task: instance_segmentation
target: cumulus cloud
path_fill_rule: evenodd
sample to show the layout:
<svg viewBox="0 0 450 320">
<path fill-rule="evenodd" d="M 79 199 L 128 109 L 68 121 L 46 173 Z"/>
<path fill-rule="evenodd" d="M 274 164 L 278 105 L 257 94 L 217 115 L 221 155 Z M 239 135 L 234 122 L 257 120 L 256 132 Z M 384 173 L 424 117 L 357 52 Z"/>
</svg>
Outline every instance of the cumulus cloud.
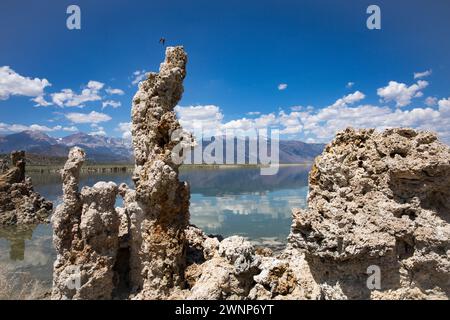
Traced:
<svg viewBox="0 0 450 320">
<path fill-rule="evenodd" d="M 116 108 L 120 107 L 121 106 L 121 102 L 116 101 L 112 100 L 109 100 L 102 102 L 102 110 L 108 107 L 109 106 L 115 109 Z"/>
<path fill-rule="evenodd" d="M 80 130 L 75 126 L 68 126 L 70 127 L 65 127 L 64 126 L 63 131 L 70 132 L 76 132 Z"/>
<path fill-rule="evenodd" d="M 420 79 L 417 83 L 412 85 L 408 87 L 405 83 L 399 83 L 395 81 L 390 81 L 386 87 L 380 88 L 377 90 L 377 94 L 381 97 L 384 102 L 388 102 L 392 101 L 396 102 L 396 107 L 402 107 L 406 106 L 410 104 L 413 98 L 424 96 L 421 90 L 428 86 L 428 82 Z"/>
<path fill-rule="evenodd" d="M 44 107 L 52 105 L 53 104 L 45 100 L 44 95 L 43 97 L 42 95 L 32 99 L 32 101 L 34 101 L 36 103 L 35 106 L 44 106 Z"/>
<path fill-rule="evenodd" d="M 362 92 L 358 91 L 357 91 L 353 93 L 345 96 L 343 98 L 339 99 L 335 102 L 333 106 L 339 107 L 340 106 L 345 106 L 353 104 L 365 98 L 365 96 Z"/>
<path fill-rule="evenodd" d="M 201 129 L 212 132 L 220 128 L 223 115 L 219 107 L 214 105 L 201 105 L 197 106 L 186 106 L 188 107 L 176 106 L 175 108 L 179 121 L 183 128 L 192 132 Z"/>
<path fill-rule="evenodd" d="M 100 126 L 96 123 L 92 123 L 91 126 L 92 130 L 93 129 L 89 134 L 89 135 L 94 136 L 105 136 L 107 135 L 105 130 L 104 127 Z"/>
<path fill-rule="evenodd" d="M 44 96 L 44 90 L 47 86 L 51 86 L 51 83 L 46 79 L 44 79 L 25 77 L 17 73 L 12 69 L 8 66 L 0 67 L 0 100 L 7 100 L 12 95 L 33 97 Z"/>
<path fill-rule="evenodd" d="M 286 89 L 287 89 L 288 85 L 286 83 L 282 83 L 278 85 L 278 90 L 282 91 Z"/>
<path fill-rule="evenodd" d="M 121 122 L 115 130 L 121 132 L 122 136 L 123 139 L 130 140 L 132 136 L 131 133 L 131 122 Z"/>
<path fill-rule="evenodd" d="M 430 69 L 431 70 L 427 70 L 423 72 L 415 72 L 414 75 L 414 79 L 418 79 L 430 76 L 432 74 L 432 70 Z"/>
<path fill-rule="evenodd" d="M 314 109 L 314 107 L 310 105 L 306 106 L 307 107 L 303 106 L 297 105 L 299 106 L 294 106 L 290 107 L 291 111 L 297 111 L 295 112 L 304 111 L 310 111 Z"/>
<path fill-rule="evenodd" d="M 348 82 L 346 86 L 346 88 L 350 89 L 351 88 L 353 87 L 355 83 L 353 82 Z"/>
<path fill-rule="evenodd" d="M 225 129 L 243 131 L 267 128 L 276 128 L 280 130 L 280 134 L 309 142 L 326 143 L 330 141 L 338 131 L 342 130 L 349 126 L 356 128 L 375 128 L 379 130 L 395 127 L 410 127 L 421 130 L 431 130 L 437 132 L 443 141 L 450 142 L 450 98 L 442 99 L 437 102 L 437 108 L 427 107 L 420 107 L 404 110 L 383 105 L 359 104 L 366 96 L 361 92 L 357 91 L 339 99 L 328 106 L 322 108 L 304 107 L 297 106 L 292 112 L 286 112 L 282 110 L 277 113 L 261 114 L 254 118 L 245 118 L 236 119 L 223 123 L 223 115 L 218 106 L 177 107 L 180 122 L 188 130 L 195 127 L 195 123 L 207 123 L 211 127 L 223 133 Z"/>
<path fill-rule="evenodd" d="M 97 101 L 102 100 L 101 96 L 99 95 L 99 91 L 103 88 L 104 84 L 100 82 L 91 80 L 82 90 L 80 94 L 76 94 L 72 89 L 64 89 L 60 92 L 51 94 L 52 99 L 53 103 L 60 107 L 83 107 L 85 102 Z"/>
<path fill-rule="evenodd" d="M 425 104 L 430 107 L 437 105 L 437 101 L 439 100 L 435 97 L 427 97 L 425 100 Z"/>
<path fill-rule="evenodd" d="M 354 107 L 344 106 L 331 106 L 312 112 L 308 112 L 301 114 L 301 118 L 304 125 L 303 135 L 312 141 L 319 142 L 327 142 L 331 140 L 337 132 L 344 129 L 349 126 L 357 128 L 375 128 L 379 130 L 395 127 L 410 127 L 421 130 L 431 130 L 437 132 L 444 141 L 450 141 L 450 117 L 444 114 L 450 110 L 450 104 L 442 100 L 438 110 L 431 108 L 415 108 L 403 111 L 399 109 L 394 110 L 387 106 L 363 105 L 359 105 Z"/>
<path fill-rule="evenodd" d="M 442 99 L 438 101 L 439 111 L 442 112 L 442 113 L 450 116 L 450 97 L 446 99 Z"/>
<path fill-rule="evenodd" d="M 0 132 L 5 133 L 15 133 L 29 130 L 46 132 L 65 131 L 71 132 L 79 130 L 74 126 L 68 127 L 64 127 L 60 125 L 58 125 L 51 127 L 46 126 L 37 124 L 28 125 L 18 124 L 14 124 L 0 123 Z"/>
<path fill-rule="evenodd" d="M 110 95 L 124 95 L 124 91 L 120 89 L 116 88 L 117 89 L 110 88 L 108 88 L 104 91 Z"/>
<path fill-rule="evenodd" d="M 147 74 L 147 71 L 143 70 L 138 70 L 134 72 L 132 78 L 132 84 L 135 85 L 137 84 L 146 78 Z"/>
<path fill-rule="evenodd" d="M 88 82 L 87 87 L 89 89 L 94 90 L 92 91 L 97 91 L 101 90 L 104 86 L 104 83 L 103 83 L 96 81 L 91 80 L 91 81 Z"/>
<path fill-rule="evenodd" d="M 259 115 L 262 113 L 258 111 L 253 111 L 255 112 L 247 112 L 247 115 L 252 116 Z"/>
<path fill-rule="evenodd" d="M 85 123 L 98 123 L 110 121 L 112 118 L 108 115 L 103 113 L 95 112 L 97 111 L 93 111 L 89 113 L 69 113 L 64 116 L 69 120 L 74 123 L 80 124 Z"/>
</svg>

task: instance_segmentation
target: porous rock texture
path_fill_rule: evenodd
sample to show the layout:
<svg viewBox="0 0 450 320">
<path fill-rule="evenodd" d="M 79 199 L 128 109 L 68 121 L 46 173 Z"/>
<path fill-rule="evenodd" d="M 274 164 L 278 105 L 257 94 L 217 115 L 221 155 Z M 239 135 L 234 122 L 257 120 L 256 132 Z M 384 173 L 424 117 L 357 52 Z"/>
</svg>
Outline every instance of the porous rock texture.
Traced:
<svg viewBox="0 0 450 320">
<path fill-rule="evenodd" d="M 111 299 L 117 282 L 116 275 L 114 271 L 119 244 L 119 228 L 120 220 L 118 212 L 114 209 L 118 187 L 112 182 L 98 182 L 92 187 L 83 187 L 80 193 L 78 187 L 80 170 L 85 158 L 85 151 L 75 146 L 69 153 L 69 157 L 62 171 L 63 187 L 63 203 L 57 207 L 52 219 L 54 233 L 53 240 L 57 253 L 57 258 L 54 264 L 52 299 Z"/>
<path fill-rule="evenodd" d="M 348 129 L 339 133 L 316 160 L 310 173 L 308 206 L 307 210 L 294 210 L 292 230 L 289 241 L 292 246 L 303 252 L 314 280 L 320 287 L 322 297 L 328 299 L 345 298 L 349 299 L 448 298 L 450 294 L 450 150 L 448 146 L 439 142 L 436 136 L 429 132 L 419 132 L 409 129 L 400 128 L 377 132 L 373 130 L 358 130 Z M 370 266 L 377 266 L 380 271 L 381 289 L 369 290 L 367 283 L 368 276 L 367 271 Z"/>
<path fill-rule="evenodd" d="M 133 178 L 135 189 L 102 182 L 78 192 L 78 174 L 84 159 L 84 151 L 73 148 L 63 171 L 64 203 L 57 209 L 53 220 L 55 231 L 54 240 L 58 255 L 54 271 L 53 298 L 93 299 L 104 298 L 147 299 L 370 299 L 449 298 L 450 253 L 449 242 L 450 152 L 447 146 L 439 142 L 434 134 L 406 129 L 393 129 L 382 132 L 348 129 L 338 134 L 314 164 L 310 176 L 310 190 L 307 210 L 294 209 L 292 227 L 286 248 L 276 254 L 267 248 L 257 248 L 243 237 L 235 236 L 224 239 L 219 236 L 206 235 L 202 230 L 189 224 L 189 186 L 178 179 L 179 162 L 173 156 L 179 144 L 187 148 L 192 147 L 192 136 L 182 131 L 173 110 L 183 93 L 182 82 L 186 74 L 186 55 L 182 47 L 169 47 L 159 73 L 151 73 L 141 84 L 133 100 L 132 117 L 133 144 L 136 162 Z M 80 266 L 82 278 L 80 289 L 66 289 L 72 266 Z M 369 272 L 375 266 L 381 273 L 381 288 L 368 286 Z M 113 209 L 117 193 L 123 198 L 123 207 Z"/>
<path fill-rule="evenodd" d="M 24 151 L 11 152 L 11 169 L 5 160 L 1 160 L 0 165 L 0 225 L 25 225 L 36 224 L 49 221 L 47 219 L 52 210 L 52 203 L 46 200 L 34 191 L 31 179 L 25 175 L 26 160 Z"/>
<path fill-rule="evenodd" d="M 161 65 L 159 73 L 149 73 L 148 78 L 140 83 L 138 91 L 133 99 L 132 114 L 132 139 L 135 158 L 135 167 L 133 178 L 136 190 L 126 192 L 131 194 L 126 196 L 125 206 L 131 222 L 130 226 L 132 268 L 132 287 L 140 292 L 140 298 L 157 298 L 171 295 L 171 289 L 182 286 L 187 244 L 184 231 L 189 221 L 189 206 L 190 192 L 187 183 L 178 181 L 178 168 L 182 163 L 172 160 L 172 150 L 183 137 L 189 138 L 188 134 L 182 132 L 174 110 L 183 93 L 183 83 L 186 73 L 187 56 L 182 47 L 168 47 L 165 60 Z M 182 133 L 178 139 L 173 139 L 178 132 Z"/>
</svg>

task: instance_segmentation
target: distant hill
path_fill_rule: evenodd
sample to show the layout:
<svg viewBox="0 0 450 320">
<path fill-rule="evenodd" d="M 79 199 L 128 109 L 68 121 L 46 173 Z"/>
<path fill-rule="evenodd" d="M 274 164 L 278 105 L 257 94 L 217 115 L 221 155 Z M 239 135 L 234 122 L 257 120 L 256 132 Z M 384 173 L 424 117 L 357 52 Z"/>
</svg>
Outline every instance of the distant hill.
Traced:
<svg viewBox="0 0 450 320">
<path fill-rule="evenodd" d="M 0 138 L 0 154 L 7 154 L 15 150 L 25 150 L 27 153 L 49 157 L 67 157 L 70 148 L 74 146 L 78 146 L 84 149 L 87 153 L 87 160 L 94 163 L 125 163 L 132 162 L 133 157 L 130 144 L 126 141 L 122 139 L 91 135 L 84 133 L 76 133 L 63 138 L 58 139 L 51 137 L 44 133 L 39 131 L 23 131 L 23 132 L 7 135 Z"/>
<path fill-rule="evenodd" d="M 45 133 L 38 131 L 23 131 L 23 132 L 0 136 L 0 154 L 7 154 L 15 150 L 23 150 L 32 155 L 36 161 L 53 162 L 50 158 L 57 158 L 58 162 L 67 155 L 71 147 L 78 146 L 82 148 L 86 151 L 89 163 L 129 163 L 133 162 L 133 155 L 130 142 L 123 139 L 92 135 L 80 132 L 61 138 L 54 138 L 49 136 Z M 311 144 L 299 141 L 289 140 L 281 140 L 279 143 L 279 155 L 280 163 L 300 163 L 312 161 L 318 155 L 323 151 L 324 144 Z M 249 142 L 247 139 L 245 143 L 246 149 L 245 158 L 247 163 L 249 158 Z M 203 149 L 212 142 L 203 140 Z M 224 157 L 226 157 L 226 148 L 224 147 Z M 237 139 L 235 143 L 237 146 Z"/>
</svg>

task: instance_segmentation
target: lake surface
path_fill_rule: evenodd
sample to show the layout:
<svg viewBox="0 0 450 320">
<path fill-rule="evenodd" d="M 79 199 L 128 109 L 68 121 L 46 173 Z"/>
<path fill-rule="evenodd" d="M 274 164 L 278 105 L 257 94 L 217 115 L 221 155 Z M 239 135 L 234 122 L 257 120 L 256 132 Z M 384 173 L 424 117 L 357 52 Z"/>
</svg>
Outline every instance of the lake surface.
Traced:
<svg viewBox="0 0 450 320">
<path fill-rule="evenodd" d="M 291 225 L 291 209 L 295 207 L 301 208 L 306 207 L 308 166 L 288 166 L 280 168 L 278 174 L 271 176 L 261 176 L 259 168 L 196 169 L 192 168 L 180 171 L 181 179 L 189 182 L 191 187 L 191 202 L 190 206 L 191 222 L 210 234 L 219 234 L 225 237 L 232 235 L 241 235 L 258 244 L 277 246 L 285 243 Z M 29 274 L 34 278 L 43 282 L 46 287 L 51 288 L 52 266 L 55 256 L 52 241 L 52 230 L 50 225 L 40 225 L 33 228 L 0 228 L 0 266 L 9 272 Z M 53 202 L 55 207 L 62 201 L 61 181 L 58 175 L 41 174 L 31 176 L 36 191 Z M 109 174 L 95 174 L 83 175 L 80 180 L 80 186 L 92 185 L 99 181 L 112 181 L 118 184 L 124 182 L 133 187 L 130 173 L 113 173 Z M 118 199 L 117 206 L 122 203 Z"/>
</svg>

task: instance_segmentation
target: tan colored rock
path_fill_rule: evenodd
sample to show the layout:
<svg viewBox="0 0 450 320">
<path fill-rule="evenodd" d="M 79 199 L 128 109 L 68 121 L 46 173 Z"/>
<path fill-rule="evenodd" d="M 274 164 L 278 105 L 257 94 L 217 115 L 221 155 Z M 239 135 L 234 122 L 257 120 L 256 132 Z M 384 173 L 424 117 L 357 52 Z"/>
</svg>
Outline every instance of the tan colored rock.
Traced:
<svg viewBox="0 0 450 320">
<path fill-rule="evenodd" d="M 11 153 L 11 169 L 4 160 L 0 165 L 0 225 L 27 225 L 48 222 L 47 218 L 51 213 L 53 206 L 51 202 L 45 200 L 44 198 L 34 191 L 31 179 L 25 176 L 25 172 L 26 160 L 24 151 L 19 151 Z"/>
<path fill-rule="evenodd" d="M 204 256 L 208 259 L 197 268 L 201 270 L 197 272 L 200 275 L 188 294 L 186 298 L 195 300 L 214 299 L 243 299 L 247 297 L 254 283 L 253 278 L 260 271 L 258 267 L 260 263 L 259 257 L 255 255 L 255 250 L 251 243 L 238 236 L 232 236 L 219 242 L 216 238 L 208 238 L 204 243 Z"/>
<path fill-rule="evenodd" d="M 450 292 L 450 148 L 439 142 L 434 134 L 427 132 L 417 132 L 411 129 L 391 129 L 380 133 L 373 130 L 358 130 L 348 129 L 339 133 L 315 162 L 310 174 L 310 188 L 307 210 L 294 210 L 290 243 L 303 252 L 316 282 L 321 286 L 323 297 L 331 299 L 392 298 L 439 297 L 448 299 Z M 370 266 L 378 266 L 381 272 L 381 289 L 376 291 L 369 289 L 366 282 L 369 276 L 366 272 Z"/>
<path fill-rule="evenodd" d="M 173 108 L 182 96 L 187 57 L 181 47 L 169 47 L 159 73 L 151 73 L 141 84 L 133 100 L 132 119 L 133 144 L 136 162 L 133 177 L 135 191 L 124 184 L 118 186 L 102 182 L 78 192 L 78 174 L 84 159 L 84 151 L 73 148 L 63 171 L 64 202 L 54 214 L 54 241 L 58 256 L 54 271 L 53 299 L 129 298 L 134 299 L 418 299 L 433 298 L 448 299 L 450 283 L 450 152 L 447 146 L 439 142 L 434 134 L 406 129 L 393 129 L 382 132 L 348 129 L 338 134 L 314 164 L 310 174 L 310 190 L 307 210 L 293 210 L 293 222 L 288 244 L 284 250 L 275 253 L 264 248 L 256 248 L 244 238 L 236 236 L 223 239 L 219 236 L 210 236 L 189 223 L 189 186 L 179 180 L 178 170 L 180 163 L 173 156 L 179 143 L 188 148 L 192 143 L 192 137 L 181 130 Z M 69 273 L 74 266 L 81 266 L 81 288 L 69 290 L 65 284 L 74 276 Z M 381 289 L 368 287 L 369 273 L 378 267 L 381 273 Z M 117 193 L 123 198 L 123 208 L 113 209 Z"/>
<path fill-rule="evenodd" d="M 184 231 L 188 225 L 190 192 L 187 183 L 178 181 L 178 168 L 181 163 L 177 163 L 172 160 L 172 151 L 179 141 L 173 138 L 173 134 L 181 130 L 174 109 L 183 94 L 183 80 L 186 74 L 187 56 L 182 47 L 168 47 L 166 51 L 166 59 L 161 65 L 159 73 L 150 73 L 147 79 L 140 83 L 138 91 L 133 99 L 132 118 L 133 145 L 136 164 L 133 177 L 136 189 L 129 197 L 133 201 L 125 201 L 126 209 L 131 218 L 131 255 L 133 260 L 132 267 L 132 286 L 139 291 L 140 298 L 163 298 L 169 296 L 171 288 L 184 288 L 184 274 L 187 244 Z M 190 136 L 184 133 L 185 138 Z"/>
<path fill-rule="evenodd" d="M 78 188 L 79 174 L 85 159 L 84 151 L 76 147 L 70 151 L 69 158 L 62 171 L 64 202 L 58 206 L 52 218 L 54 232 L 53 241 L 58 254 L 54 265 L 52 299 L 111 299 L 117 285 L 118 278 L 115 272 L 116 259 L 119 248 L 119 229 L 120 221 L 119 216 L 114 207 L 118 190 L 117 186 L 111 182 L 98 182 L 92 187 L 84 187 L 79 193 Z"/>
</svg>

